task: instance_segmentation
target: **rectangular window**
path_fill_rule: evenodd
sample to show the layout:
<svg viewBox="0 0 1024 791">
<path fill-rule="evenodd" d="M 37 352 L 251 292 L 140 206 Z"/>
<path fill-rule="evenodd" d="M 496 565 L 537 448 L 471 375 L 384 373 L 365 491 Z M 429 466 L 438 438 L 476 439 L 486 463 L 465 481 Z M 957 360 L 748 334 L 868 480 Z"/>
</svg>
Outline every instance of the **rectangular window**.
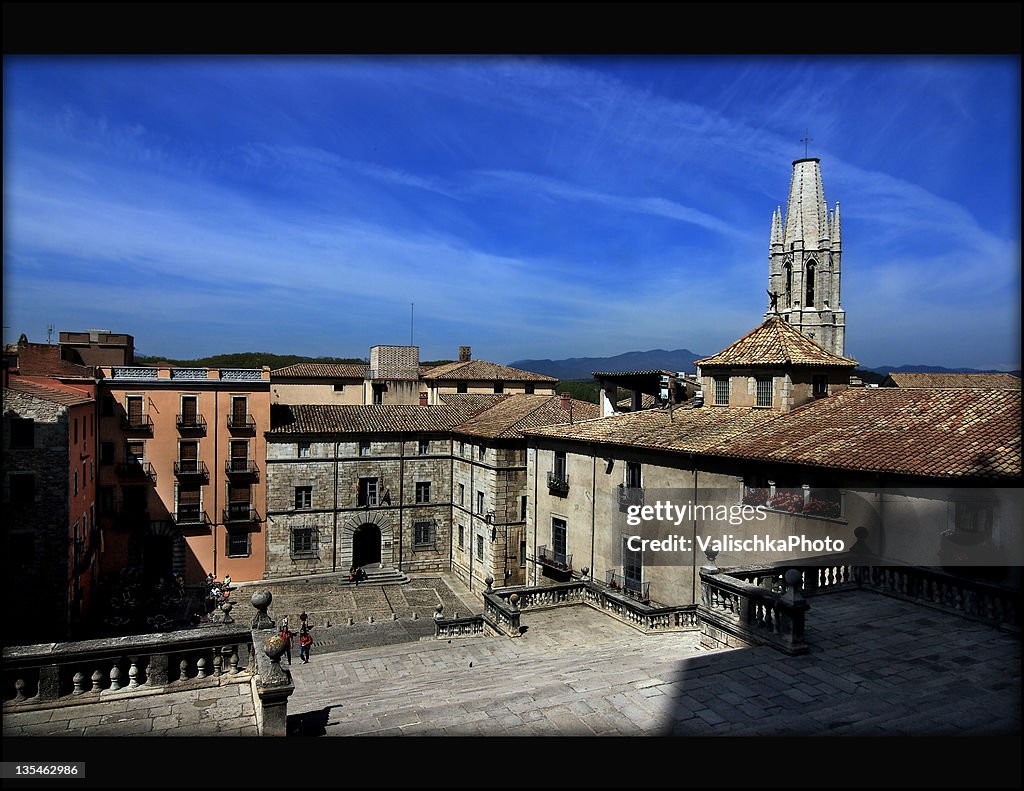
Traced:
<svg viewBox="0 0 1024 791">
<path fill-rule="evenodd" d="M 426 503 L 430 502 L 430 488 L 431 484 L 428 482 L 417 482 L 415 485 L 415 493 L 416 503 Z"/>
<path fill-rule="evenodd" d="M 493 392 L 496 394 L 504 394 L 504 383 L 499 381 L 494 383 L 494 387 Z"/>
<path fill-rule="evenodd" d="M 200 521 L 201 517 L 201 491 L 199 487 L 195 486 L 180 486 L 178 492 L 177 521 L 185 523 L 196 523 Z"/>
<path fill-rule="evenodd" d="M 464 525 L 458 525 L 458 548 L 463 551 L 465 547 L 465 529 Z"/>
<path fill-rule="evenodd" d="M 344 392 L 345 388 L 345 384 L 334 384 L 333 387 L 333 391 L 336 392 Z"/>
<path fill-rule="evenodd" d="M 528 496 L 521 496 L 520 521 L 526 521 L 527 517 L 528 501 Z"/>
<path fill-rule="evenodd" d="M 126 443 L 126 464 L 136 464 L 141 465 L 145 459 L 145 443 L 141 441 L 134 441 Z"/>
<path fill-rule="evenodd" d="M 295 509 L 308 509 L 312 507 L 312 486 L 305 486 L 303 487 L 295 487 Z"/>
<path fill-rule="evenodd" d="M 461 457 L 465 457 L 465 447 L 466 449 L 465 441 L 460 441 L 460 447 L 459 454 Z"/>
<path fill-rule="evenodd" d="M 637 462 L 633 462 L 627 461 L 625 467 L 625 486 L 628 488 L 642 488 L 642 473 L 641 464 Z"/>
<path fill-rule="evenodd" d="M 718 405 L 729 405 L 729 377 L 714 377 L 715 397 L 715 403 Z"/>
<path fill-rule="evenodd" d="M 642 581 L 642 549 L 632 550 L 629 547 L 629 537 L 623 535 L 622 540 L 622 572 L 627 590 L 637 592 L 640 590 Z"/>
<path fill-rule="evenodd" d="M 95 464 L 94 460 L 90 459 L 89 466 L 89 479 L 90 481 L 94 480 L 95 474 Z"/>
<path fill-rule="evenodd" d="M 246 426 L 248 421 L 247 398 L 243 396 L 232 397 L 232 408 L 231 415 L 232 425 L 236 427 L 242 427 Z"/>
<path fill-rule="evenodd" d="M 359 506 L 376 506 L 378 501 L 378 478 L 360 478 L 357 489 L 357 501 Z"/>
<path fill-rule="evenodd" d="M 115 460 L 115 444 L 112 442 L 100 442 L 100 464 L 113 464 Z"/>
<path fill-rule="evenodd" d="M 567 537 L 567 522 L 563 519 L 553 517 L 551 527 L 552 547 L 554 558 L 558 563 L 566 563 Z"/>
<path fill-rule="evenodd" d="M 758 377 L 756 380 L 756 405 L 759 407 L 771 407 L 773 399 L 772 377 Z"/>
<path fill-rule="evenodd" d="M 414 546 L 432 546 L 434 543 L 434 526 L 433 522 L 424 521 L 414 523 Z"/>
<path fill-rule="evenodd" d="M 369 456 L 371 453 L 371 443 L 368 441 L 360 441 L 358 445 L 358 451 L 360 456 Z"/>
<path fill-rule="evenodd" d="M 182 473 L 199 472 L 198 451 L 198 442 L 194 441 L 183 441 L 179 443 L 179 468 Z"/>
<path fill-rule="evenodd" d="M 460 506 L 464 506 L 465 492 L 465 488 L 464 484 L 459 483 L 458 486 L 458 501 Z"/>
<path fill-rule="evenodd" d="M 456 388 L 458 393 L 468 393 L 468 389 L 467 382 L 463 381 L 459 381 Z"/>
<path fill-rule="evenodd" d="M 535 385 L 532 383 L 526 383 L 524 386 L 524 390 L 525 394 L 535 394 Z"/>
<path fill-rule="evenodd" d="M 311 453 L 311 442 L 299 442 L 297 446 L 297 456 L 300 458 L 306 458 L 310 457 Z"/>
<path fill-rule="evenodd" d="M 481 491 L 477 491 L 477 512 L 481 514 L 484 512 L 484 493 Z"/>
<path fill-rule="evenodd" d="M 78 420 L 76 417 L 73 421 L 73 437 L 72 441 L 73 445 L 77 445 L 78 441 Z"/>
<path fill-rule="evenodd" d="M 79 488 L 79 475 L 76 469 L 73 474 L 73 494 L 78 496 Z"/>
<path fill-rule="evenodd" d="M 554 466 L 553 471 L 555 479 L 563 480 L 567 480 L 567 457 L 566 452 L 560 451 L 554 451 Z"/>
<path fill-rule="evenodd" d="M 828 396 L 828 379 L 826 375 L 814 375 L 813 380 L 813 395 L 817 397 Z"/>
<path fill-rule="evenodd" d="M 520 541 L 519 552 L 519 563 L 521 568 L 525 568 L 526 564 L 527 542 L 525 539 Z"/>
<path fill-rule="evenodd" d="M 185 427 L 192 427 L 197 425 L 198 419 L 198 401 L 197 396 L 181 396 L 181 425 Z"/>
<path fill-rule="evenodd" d="M 480 444 L 478 456 L 482 460 L 486 458 L 486 446 Z"/>
<path fill-rule="evenodd" d="M 418 445 L 418 455 L 429 455 L 429 440 L 419 440 Z"/>
<path fill-rule="evenodd" d="M 232 440 L 230 443 L 230 468 L 232 472 L 246 472 L 249 468 L 249 444 L 247 440 Z"/>
<path fill-rule="evenodd" d="M 35 499 L 35 473 L 11 473 L 9 476 L 10 500 L 12 505 L 30 505 L 34 503 Z"/>
<path fill-rule="evenodd" d="M 315 527 L 298 527 L 292 529 L 292 544 L 291 551 L 293 556 L 315 556 L 317 551 L 317 539 Z"/>
<path fill-rule="evenodd" d="M 484 537 L 478 534 L 476 537 L 476 542 L 477 560 L 483 561 L 484 557 Z"/>
<path fill-rule="evenodd" d="M 142 396 L 127 396 L 126 401 L 128 420 L 129 426 L 135 427 L 143 425 L 144 415 L 144 400 Z"/>
<path fill-rule="evenodd" d="M 30 418 L 12 418 L 10 421 L 10 448 L 29 449 L 34 448 L 34 419 Z"/>
<path fill-rule="evenodd" d="M 227 530 L 227 543 L 226 552 L 228 557 L 244 557 L 250 555 L 250 534 L 248 530 L 230 529 Z"/>
</svg>

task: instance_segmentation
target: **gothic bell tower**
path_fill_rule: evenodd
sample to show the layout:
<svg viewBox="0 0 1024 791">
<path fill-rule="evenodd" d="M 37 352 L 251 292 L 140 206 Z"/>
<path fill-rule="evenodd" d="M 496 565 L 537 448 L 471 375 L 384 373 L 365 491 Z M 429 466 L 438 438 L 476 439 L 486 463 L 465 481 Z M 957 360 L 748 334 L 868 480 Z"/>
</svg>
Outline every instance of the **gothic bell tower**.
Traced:
<svg viewBox="0 0 1024 791">
<path fill-rule="evenodd" d="M 839 202 L 829 213 L 824 195 L 819 157 L 794 160 L 785 218 L 780 206 L 773 212 L 770 242 L 769 285 L 769 307 L 766 318 L 778 313 L 791 325 L 833 354 L 844 356 L 845 336 L 845 315 L 840 302 L 841 270 L 841 232 Z"/>
</svg>

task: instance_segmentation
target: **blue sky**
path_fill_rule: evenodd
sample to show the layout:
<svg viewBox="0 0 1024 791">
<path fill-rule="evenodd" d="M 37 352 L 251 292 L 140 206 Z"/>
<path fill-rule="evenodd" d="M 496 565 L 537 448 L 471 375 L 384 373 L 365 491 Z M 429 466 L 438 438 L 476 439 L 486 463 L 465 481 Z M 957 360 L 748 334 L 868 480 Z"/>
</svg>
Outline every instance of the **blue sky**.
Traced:
<svg viewBox="0 0 1024 791">
<path fill-rule="evenodd" d="M 804 155 L 803 130 L 810 129 L 809 155 L 820 157 L 827 202 L 841 204 L 847 353 L 867 366 L 910 364 L 1011 368 L 1020 366 L 1020 63 L 1017 57 L 273 57 L 16 57 L 4 62 L 4 340 L 45 341 L 50 322 L 60 331 L 102 328 L 135 335 L 138 353 L 183 358 L 238 350 L 362 357 L 374 343 L 409 343 L 410 303 L 415 303 L 415 337 L 423 359 L 453 358 L 462 343 L 490 361 L 608 355 L 657 348 L 714 353 L 759 324 L 765 311 L 770 223 L 774 206 L 785 203 L 793 160 Z"/>
</svg>

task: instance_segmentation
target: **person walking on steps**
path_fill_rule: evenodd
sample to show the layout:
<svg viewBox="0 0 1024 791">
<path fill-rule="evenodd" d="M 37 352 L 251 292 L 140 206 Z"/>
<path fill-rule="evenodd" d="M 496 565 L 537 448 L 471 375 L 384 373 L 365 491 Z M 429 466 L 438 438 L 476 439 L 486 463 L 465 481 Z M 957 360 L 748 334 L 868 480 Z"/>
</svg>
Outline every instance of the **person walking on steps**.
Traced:
<svg viewBox="0 0 1024 791">
<path fill-rule="evenodd" d="M 292 639 L 296 634 L 288 628 L 287 616 L 281 620 L 281 628 L 279 635 L 285 643 L 285 650 L 288 663 L 291 666 L 291 657 Z"/>
<path fill-rule="evenodd" d="M 308 663 L 309 659 L 310 651 L 313 642 L 309 628 L 304 622 L 300 629 L 299 642 L 299 652 L 302 663 Z"/>
</svg>

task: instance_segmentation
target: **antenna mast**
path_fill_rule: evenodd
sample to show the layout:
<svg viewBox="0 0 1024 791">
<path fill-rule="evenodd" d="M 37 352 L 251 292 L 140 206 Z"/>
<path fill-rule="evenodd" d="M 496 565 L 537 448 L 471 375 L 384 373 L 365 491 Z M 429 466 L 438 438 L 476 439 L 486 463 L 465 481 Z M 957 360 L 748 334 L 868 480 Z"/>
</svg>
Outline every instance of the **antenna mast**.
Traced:
<svg viewBox="0 0 1024 791">
<path fill-rule="evenodd" d="M 410 346 L 414 345 L 413 341 L 414 333 L 413 335 L 414 321 L 414 302 L 410 302 Z"/>
</svg>

